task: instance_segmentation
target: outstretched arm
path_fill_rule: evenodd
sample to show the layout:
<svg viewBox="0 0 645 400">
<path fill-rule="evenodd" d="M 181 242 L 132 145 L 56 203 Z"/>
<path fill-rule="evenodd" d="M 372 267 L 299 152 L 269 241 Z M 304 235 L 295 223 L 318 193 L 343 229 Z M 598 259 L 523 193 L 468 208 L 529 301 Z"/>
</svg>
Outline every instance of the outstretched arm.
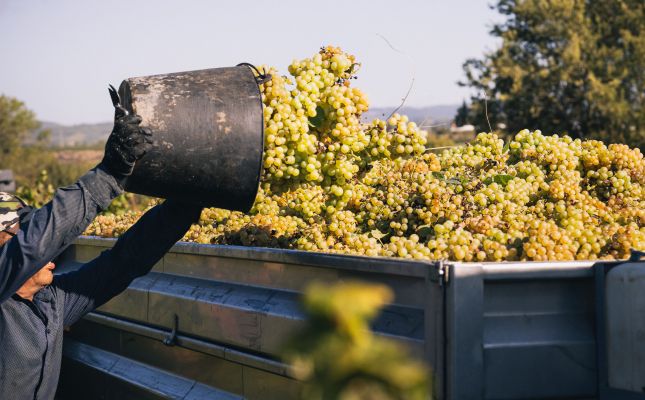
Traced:
<svg viewBox="0 0 645 400">
<path fill-rule="evenodd" d="M 109 205 L 112 199 L 122 192 L 114 177 L 100 168 L 95 168 L 87 173 L 73 185 L 57 190 L 52 201 L 34 212 L 28 225 L 21 227 L 16 236 L 0 247 L 0 302 L 4 301 L 19 289 L 25 281 L 64 250 L 77 236 L 81 234 L 98 213 Z"/>
<path fill-rule="evenodd" d="M 149 211 L 118 240 L 114 247 L 101 253 L 98 257 L 84 265 L 79 270 L 56 276 L 52 285 L 58 296 L 64 296 L 64 324 L 68 326 L 124 290 L 134 279 L 147 273 L 157 262 L 187 231 L 192 223 L 197 222 L 202 207 L 168 200 L 164 204 L 157 206 Z"/>
</svg>

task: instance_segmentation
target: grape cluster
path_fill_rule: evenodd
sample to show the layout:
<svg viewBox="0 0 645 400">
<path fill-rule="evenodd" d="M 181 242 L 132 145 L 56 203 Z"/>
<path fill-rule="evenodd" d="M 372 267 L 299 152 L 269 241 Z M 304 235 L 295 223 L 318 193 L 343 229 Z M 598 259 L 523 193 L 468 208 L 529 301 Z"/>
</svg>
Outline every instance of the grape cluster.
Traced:
<svg viewBox="0 0 645 400">
<path fill-rule="evenodd" d="M 506 143 L 493 133 L 481 133 L 470 143 L 435 154 L 426 149 L 427 134 L 405 116 L 394 114 L 385 120 L 361 122 L 361 114 L 369 108 L 366 96 L 351 84 L 360 66 L 353 56 L 333 47 L 326 47 L 310 58 L 294 61 L 289 67 L 289 76 L 280 76 L 275 68 L 266 68 L 275 78 L 262 86 L 266 132 L 264 168 L 260 190 L 250 214 L 205 208 L 199 221 L 183 239 L 203 243 L 270 247 L 350 254 L 436 260 L 474 261 L 531 260 L 584 260 L 626 258 L 631 248 L 645 249 L 645 161 L 639 150 L 623 145 L 581 140 L 523 130 Z M 139 217 L 135 212 L 119 216 L 100 216 L 85 233 L 103 236 L 118 236 Z"/>
</svg>

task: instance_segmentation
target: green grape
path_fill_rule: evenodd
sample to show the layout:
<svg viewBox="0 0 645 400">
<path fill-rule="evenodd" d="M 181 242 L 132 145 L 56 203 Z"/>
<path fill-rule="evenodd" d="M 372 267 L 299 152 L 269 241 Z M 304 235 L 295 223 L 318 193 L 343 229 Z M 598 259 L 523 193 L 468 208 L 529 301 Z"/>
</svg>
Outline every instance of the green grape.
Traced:
<svg viewBox="0 0 645 400">
<path fill-rule="evenodd" d="M 386 120 L 360 121 L 369 104 L 364 93 L 351 85 L 360 65 L 353 56 L 328 45 L 310 58 L 293 61 L 288 68 L 289 75 L 281 76 L 276 68 L 264 67 L 274 78 L 261 86 L 266 137 L 262 180 L 255 204 L 248 214 L 212 208 L 203 210 L 199 223 L 192 226 L 183 239 L 200 243 L 269 247 L 348 254 L 430 260 L 445 259 L 464 262 L 599 259 L 627 258 L 631 248 L 645 249 L 645 162 L 640 151 L 624 145 L 571 139 L 567 136 L 544 135 L 539 131 L 520 130 L 507 144 L 493 133 L 480 133 L 472 142 L 437 154 L 426 152 L 427 133 L 403 115 L 394 114 Z M 85 233 L 109 237 L 121 235 L 142 214 L 132 212 L 121 215 L 99 216 Z"/>
</svg>

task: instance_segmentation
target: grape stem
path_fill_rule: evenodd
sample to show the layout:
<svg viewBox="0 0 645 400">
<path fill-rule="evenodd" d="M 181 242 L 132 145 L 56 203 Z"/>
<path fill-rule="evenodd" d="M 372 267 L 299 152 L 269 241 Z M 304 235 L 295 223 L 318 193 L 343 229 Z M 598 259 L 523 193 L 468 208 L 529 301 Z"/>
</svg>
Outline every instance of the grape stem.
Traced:
<svg viewBox="0 0 645 400">
<path fill-rule="evenodd" d="M 388 120 L 397 112 L 402 108 L 406 101 L 414 85 L 416 75 L 415 70 L 414 63 L 411 57 L 407 54 L 397 49 L 392 45 L 388 39 L 379 33 L 375 34 L 383 39 L 390 48 L 394 51 L 407 57 L 411 67 L 412 71 L 412 78 L 408 89 L 406 95 L 402 99 L 401 104 L 395 109 L 391 113 L 386 120 Z"/>
</svg>

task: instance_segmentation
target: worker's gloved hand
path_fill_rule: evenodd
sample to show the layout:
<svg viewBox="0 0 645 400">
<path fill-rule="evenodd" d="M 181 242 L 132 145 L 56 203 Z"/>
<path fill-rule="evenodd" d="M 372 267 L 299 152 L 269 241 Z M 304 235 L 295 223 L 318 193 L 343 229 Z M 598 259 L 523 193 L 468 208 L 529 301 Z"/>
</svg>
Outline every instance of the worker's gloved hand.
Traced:
<svg viewBox="0 0 645 400">
<path fill-rule="evenodd" d="M 110 86 L 110 92 L 115 110 L 115 117 L 114 126 L 105 146 L 105 153 L 101 165 L 123 186 L 125 179 L 131 175 L 135 162 L 141 158 L 149 148 L 151 144 L 151 134 L 149 130 L 140 127 L 141 117 L 135 114 L 131 114 L 121 106 L 118 96 L 115 89 Z"/>
</svg>

